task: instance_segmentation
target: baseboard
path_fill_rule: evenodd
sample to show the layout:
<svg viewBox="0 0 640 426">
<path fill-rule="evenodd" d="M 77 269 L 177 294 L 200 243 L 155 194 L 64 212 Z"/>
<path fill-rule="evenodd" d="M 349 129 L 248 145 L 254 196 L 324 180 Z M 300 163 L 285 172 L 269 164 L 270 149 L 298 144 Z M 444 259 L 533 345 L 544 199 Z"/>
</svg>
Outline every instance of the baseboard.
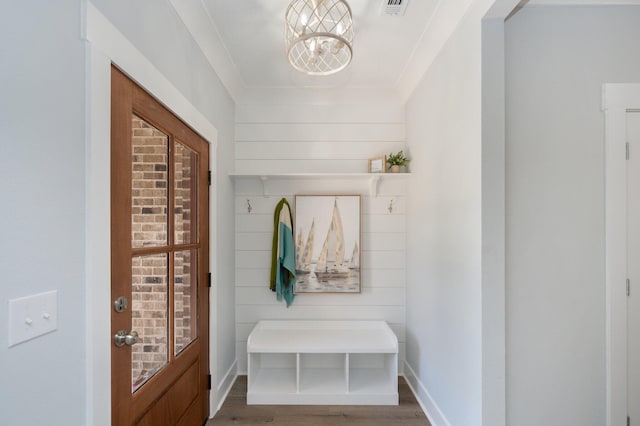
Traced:
<svg viewBox="0 0 640 426">
<path fill-rule="evenodd" d="M 425 387 L 406 360 L 405 362 L 404 377 L 419 404 L 430 422 L 432 426 L 452 426 L 446 418 Z"/>
<path fill-rule="evenodd" d="M 237 360 L 235 360 L 225 375 L 220 383 L 217 387 L 217 395 L 223 395 L 218 399 L 218 403 L 216 407 L 215 412 L 211 414 L 211 418 L 218 412 L 225 401 L 234 383 L 238 376 L 237 367 Z"/>
</svg>

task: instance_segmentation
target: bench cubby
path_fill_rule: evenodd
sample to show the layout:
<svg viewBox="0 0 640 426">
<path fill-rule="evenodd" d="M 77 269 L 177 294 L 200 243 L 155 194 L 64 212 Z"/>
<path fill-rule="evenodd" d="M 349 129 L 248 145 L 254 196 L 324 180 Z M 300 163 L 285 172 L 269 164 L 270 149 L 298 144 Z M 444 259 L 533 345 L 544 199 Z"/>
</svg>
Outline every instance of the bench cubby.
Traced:
<svg viewBox="0 0 640 426">
<path fill-rule="evenodd" d="M 398 342 L 394 333 L 384 321 L 260 321 L 251 332 L 247 342 L 248 358 L 248 381 L 247 404 L 319 405 L 398 405 L 397 370 Z"/>
</svg>

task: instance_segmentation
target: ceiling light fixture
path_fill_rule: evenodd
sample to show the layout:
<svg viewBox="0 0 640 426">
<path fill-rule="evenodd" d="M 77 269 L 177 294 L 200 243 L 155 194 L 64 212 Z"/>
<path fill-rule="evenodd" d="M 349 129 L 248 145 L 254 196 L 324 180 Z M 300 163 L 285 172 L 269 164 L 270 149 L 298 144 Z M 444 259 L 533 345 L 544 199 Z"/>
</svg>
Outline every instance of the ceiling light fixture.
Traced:
<svg viewBox="0 0 640 426">
<path fill-rule="evenodd" d="M 350 63 L 353 53 L 352 47 L 354 36 L 351 9 L 345 0 L 293 0 L 287 9 L 285 15 L 285 37 L 287 56 L 289 61 L 293 67 L 302 72 L 311 75 L 330 75 L 343 69 Z"/>
</svg>

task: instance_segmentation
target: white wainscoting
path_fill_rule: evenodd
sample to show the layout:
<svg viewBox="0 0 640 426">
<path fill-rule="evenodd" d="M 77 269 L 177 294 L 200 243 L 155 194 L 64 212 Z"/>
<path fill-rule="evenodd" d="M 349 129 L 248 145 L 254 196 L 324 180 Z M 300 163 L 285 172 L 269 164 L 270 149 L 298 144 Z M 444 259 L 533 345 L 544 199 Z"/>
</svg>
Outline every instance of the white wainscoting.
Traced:
<svg viewBox="0 0 640 426">
<path fill-rule="evenodd" d="M 385 320 L 396 334 L 399 342 L 399 374 L 403 373 L 405 355 L 405 309 L 406 299 L 405 282 L 405 181 L 394 179 L 381 181 L 377 197 L 368 196 L 368 191 L 352 180 L 329 179 L 325 180 L 288 180 L 270 182 L 272 190 L 283 188 L 287 191 L 276 195 L 263 196 L 262 182 L 257 179 L 236 179 L 236 329 L 238 368 L 240 374 L 246 373 L 246 338 L 258 320 L 269 319 L 310 320 Z M 269 290 L 269 284 L 274 207 L 282 197 L 286 197 L 294 210 L 294 194 L 362 194 L 362 294 L 307 294 L 297 295 L 291 307 L 287 308 L 283 302 L 277 302 L 274 293 Z M 250 203 L 252 212 L 247 211 Z M 392 201 L 392 211 L 388 210 Z"/>
</svg>

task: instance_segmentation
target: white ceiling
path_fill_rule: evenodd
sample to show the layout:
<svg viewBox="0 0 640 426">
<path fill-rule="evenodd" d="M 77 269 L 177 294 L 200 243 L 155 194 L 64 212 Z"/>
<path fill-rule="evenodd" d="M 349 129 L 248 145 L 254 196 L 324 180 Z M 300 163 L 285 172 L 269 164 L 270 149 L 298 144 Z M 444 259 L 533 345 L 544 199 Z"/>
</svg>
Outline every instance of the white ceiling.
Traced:
<svg viewBox="0 0 640 426">
<path fill-rule="evenodd" d="M 277 93 L 280 97 L 284 89 L 293 89 L 286 92 L 300 95 L 307 88 L 334 88 L 358 90 L 362 93 L 393 93 L 405 101 L 475 0 L 409 0 L 404 16 L 389 16 L 381 12 L 387 0 L 348 0 L 353 13 L 355 35 L 353 60 L 345 70 L 328 77 L 307 76 L 293 69 L 287 62 L 284 44 L 284 13 L 291 0 L 169 0 L 233 98 L 238 102 L 254 97 L 267 98 Z M 496 0 L 486 1 L 493 5 L 488 17 L 505 16 L 515 8 L 536 6 L 640 4 L 640 0 Z"/>
<path fill-rule="evenodd" d="M 307 78 L 288 64 L 284 44 L 284 13 L 291 0 L 202 0 L 245 86 L 250 87 L 288 87 L 314 84 L 345 84 L 352 87 L 366 87 L 387 88 L 394 87 L 412 55 L 419 40 L 429 23 L 440 0 L 409 0 L 404 17 L 380 13 L 387 0 L 348 0 L 352 10 L 355 35 L 353 59 L 348 68 L 332 77 L 319 77 Z"/>
</svg>

